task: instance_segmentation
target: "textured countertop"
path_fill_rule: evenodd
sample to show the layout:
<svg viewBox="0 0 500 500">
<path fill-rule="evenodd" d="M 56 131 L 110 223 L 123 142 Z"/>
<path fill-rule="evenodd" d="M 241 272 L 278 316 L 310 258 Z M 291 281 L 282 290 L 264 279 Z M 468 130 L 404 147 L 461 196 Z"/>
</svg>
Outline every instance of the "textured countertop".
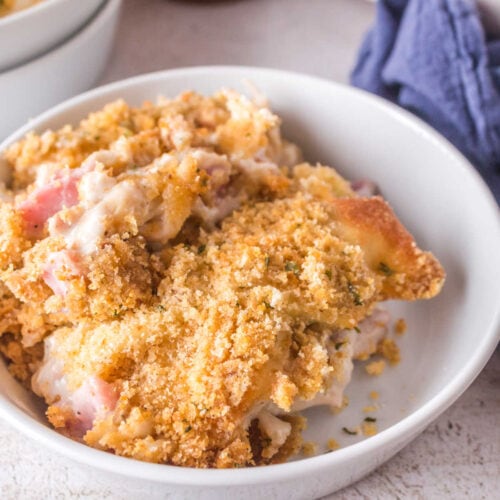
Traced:
<svg viewBox="0 0 500 500">
<path fill-rule="evenodd" d="M 300 71 L 345 82 L 363 33 L 370 24 L 373 14 L 373 6 L 361 0 L 239 0 L 213 1 L 124 0 L 124 8 L 113 55 L 102 79 L 103 83 L 150 71 L 185 66 L 213 64 L 236 64 L 266 66 Z M 498 349 L 483 372 L 461 398 L 418 438 L 394 458 L 365 479 L 328 498 L 335 499 L 413 498 L 418 499 L 490 499 L 499 498 L 500 484 L 500 350 Z M 122 499 L 161 498 L 159 492 L 147 490 L 138 482 L 112 480 L 92 469 L 78 465 L 41 447 L 0 420 L 0 499 L 63 499 L 67 498 Z"/>
</svg>

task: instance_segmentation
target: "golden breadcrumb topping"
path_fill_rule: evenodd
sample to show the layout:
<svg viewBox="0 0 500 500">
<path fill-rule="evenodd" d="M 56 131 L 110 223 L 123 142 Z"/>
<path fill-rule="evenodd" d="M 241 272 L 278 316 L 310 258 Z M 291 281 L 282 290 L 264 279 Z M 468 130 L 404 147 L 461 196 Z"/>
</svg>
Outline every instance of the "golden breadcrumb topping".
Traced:
<svg viewBox="0 0 500 500">
<path fill-rule="evenodd" d="M 342 390 L 349 381 L 352 360 L 373 355 L 387 320 L 369 326 L 379 334 L 357 355 L 355 345 L 371 333 L 363 330 L 379 302 L 388 299 L 413 300 L 435 296 L 443 284 L 444 272 L 432 253 L 421 251 L 382 197 L 360 198 L 333 168 L 302 163 L 298 149 L 280 137 L 280 120 L 267 108 L 231 91 L 222 91 L 208 98 L 189 91 L 172 100 L 163 99 L 134 108 L 119 100 L 90 115 L 78 125 L 27 136 L 3 152 L 12 176 L 0 208 L 0 347 L 14 376 L 30 386 L 48 403 L 47 417 L 53 426 L 65 434 L 100 449 L 146 461 L 194 467 L 238 467 L 281 462 L 301 450 L 306 454 L 314 451 L 311 443 L 300 444 L 305 421 L 295 410 L 306 402 L 342 407 Z M 382 339 L 377 351 L 394 364 L 400 358 L 395 342 Z M 366 372 L 380 375 L 386 362 L 382 360 L 367 364 Z M 372 435 L 374 426 L 363 425 L 364 435 Z"/>
</svg>

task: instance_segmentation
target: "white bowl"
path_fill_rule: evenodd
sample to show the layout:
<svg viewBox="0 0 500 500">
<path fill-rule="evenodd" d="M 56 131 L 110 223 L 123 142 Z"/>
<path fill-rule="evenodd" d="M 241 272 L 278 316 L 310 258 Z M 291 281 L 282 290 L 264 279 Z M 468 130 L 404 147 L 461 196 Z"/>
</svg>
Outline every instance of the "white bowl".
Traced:
<svg viewBox="0 0 500 500">
<path fill-rule="evenodd" d="M 101 9 L 84 28 L 67 41 L 42 56 L 14 69 L 0 73 L 0 108 L 2 115 L 0 122 L 0 140 L 15 130 L 30 118 L 59 102 L 88 89 L 96 82 L 103 70 L 110 53 L 122 0 L 107 0 Z M 78 4 L 83 2 L 73 2 Z"/>
<path fill-rule="evenodd" d="M 82 1 L 66 0 L 46 0 L 31 7 L 0 18 L 0 63 L 0 71 L 23 63 L 51 49 L 75 32 L 87 22 L 103 2 L 103 0 L 86 0 Z"/>
<path fill-rule="evenodd" d="M 394 455 L 458 398 L 480 372 L 497 344 L 500 295 L 500 232 L 498 211 L 492 196 L 470 164 L 442 137 L 410 114 L 373 96 L 345 86 L 302 75 L 272 70 L 238 67 L 205 67 L 170 71 L 142 76 L 97 89 L 58 106 L 18 131 L 0 146 L 0 151 L 33 128 L 39 131 L 77 122 L 90 112 L 119 97 L 137 105 L 160 94 L 171 96 L 190 88 L 207 94 L 225 85 L 244 91 L 243 80 L 250 80 L 269 97 L 274 110 L 283 117 L 285 134 L 304 148 L 307 158 L 333 165 L 349 178 L 368 177 L 377 181 L 401 218 L 414 234 L 422 247 L 432 249 L 447 270 L 447 281 L 441 294 L 433 300 L 409 304 L 390 304 L 396 316 L 404 315 L 410 328 L 401 341 L 403 361 L 377 378 L 369 378 L 359 367 L 347 392 L 352 403 L 340 415 L 332 415 L 326 408 L 310 411 L 306 437 L 323 445 L 329 437 L 336 437 L 345 447 L 335 452 L 279 465 L 233 470 L 200 470 L 144 463 L 95 450 L 67 439 L 49 428 L 39 403 L 9 376 L 4 366 L 0 364 L 0 415 L 33 439 L 77 461 L 123 477 L 123 484 L 149 491 L 152 498 L 173 494 L 177 498 L 260 498 L 285 499 L 316 498 L 352 483 Z M 342 434 L 340 427 L 360 422 L 371 390 L 380 391 L 380 409 L 376 414 L 381 433 L 363 440 Z"/>
</svg>

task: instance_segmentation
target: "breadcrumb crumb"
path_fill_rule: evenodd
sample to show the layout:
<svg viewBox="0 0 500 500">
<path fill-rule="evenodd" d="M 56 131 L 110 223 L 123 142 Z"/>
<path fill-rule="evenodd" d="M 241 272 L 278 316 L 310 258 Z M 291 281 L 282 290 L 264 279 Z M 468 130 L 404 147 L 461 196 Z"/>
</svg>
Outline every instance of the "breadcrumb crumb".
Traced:
<svg viewBox="0 0 500 500">
<path fill-rule="evenodd" d="M 330 438 L 327 442 L 327 446 L 328 450 L 333 451 L 334 451 L 340 448 L 340 444 L 333 438 Z"/>
<path fill-rule="evenodd" d="M 378 433 L 378 428 L 375 422 L 368 422 L 364 421 L 361 425 L 361 428 L 364 436 L 368 436 L 366 437 L 372 436 Z"/>
<path fill-rule="evenodd" d="M 407 330 L 407 324 L 404 318 L 400 318 L 395 322 L 394 329 L 395 333 L 400 336 L 404 334 Z"/>
<path fill-rule="evenodd" d="M 382 374 L 383 373 L 386 366 L 386 362 L 383 360 L 377 360 L 369 363 L 365 366 L 365 370 L 369 375 L 374 376 L 378 376 Z"/>
<path fill-rule="evenodd" d="M 318 446 L 317 443 L 313 442 L 304 442 L 302 446 L 302 452 L 306 457 L 310 457 L 316 455 Z"/>
<path fill-rule="evenodd" d="M 377 352 L 383 356 L 387 360 L 388 360 L 391 365 L 395 365 L 399 363 L 401 358 L 399 348 L 393 339 L 385 338 L 380 341 L 378 347 Z"/>
</svg>

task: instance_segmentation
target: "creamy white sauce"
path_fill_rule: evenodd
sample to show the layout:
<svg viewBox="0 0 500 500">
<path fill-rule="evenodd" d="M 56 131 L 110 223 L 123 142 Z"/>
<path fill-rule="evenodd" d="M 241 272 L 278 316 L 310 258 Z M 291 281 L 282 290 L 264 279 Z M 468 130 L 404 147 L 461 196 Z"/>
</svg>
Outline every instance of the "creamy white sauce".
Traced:
<svg viewBox="0 0 500 500">
<path fill-rule="evenodd" d="M 371 355 L 377 348 L 378 343 L 383 339 L 387 332 L 387 326 L 390 319 L 390 315 L 386 310 L 380 309 L 376 309 L 371 315 L 359 324 L 360 333 L 355 335 L 353 343 L 354 347 L 353 357 L 359 357 L 365 355 Z"/>
<path fill-rule="evenodd" d="M 255 159 L 242 159 L 237 161 L 238 166 L 244 174 L 253 179 L 260 181 L 263 177 L 273 173 L 275 174 L 279 172 L 279 170 L 276 164 L 270 161 L 259 161 Z"/>
<path fill-rule="evenodd" d="M 94 170 L 84 175 L 80 181 L 78 186 L 78 190 L 81 204 L 86 208 L 90 207 L 102 200 L 106 195 L 116 184 L 116 178 L 112 177 L 101 171 Z"/>
<path fill-rule="evenodd" d="M 115 225 L 114 229 L 118 232 L 125 216 L 133 216 L 139 225 L 143 224 L 147 219 L 151 207 L 146 195 L 136 184 L 129 180 L 125 180 L 113 186 L 103 197 L 101 201 L 85 212 L 83 214 L 79 221 L 69 228 L 64 235 L 68 247 L 77 249 L 84 254 L 89 254 L 95 251 L 99 242 L 104 236 L 108 228 Z"/>
<path fill-rule="evenodd" d="M 285 442 L 290 434 L 292 427 L 290 423 L 282 420 L 276 416 L 272 415 L 269 411 L 263 410 L 256 416 L 259 422 L 259 426 L 261 430 L 267 437 L 271 439 L 271 443 L 266 451 L 268 456 L 273 456 Z"/>
<path fill-rule="evenodd" d="M 201 149 L 193 149 L 188 152 L 198 163 L 198 167 L 206 171 L 211 177 L 212 183 L 217 180 L 216 184 L 225 184 L 229 179 L 229 175 L 231 171 L 231 165 L 226 155 L 219 155 L 219 154 Z"/>
<path fill-rule="evenodd" d="M 44 342 L 44 357 L 42 362 L 38 369 L 33 376 L 31 382 L 33 391 L 38 395 L 45 398 L 47 403 L 51 404 L 59 399 L 63 402 L 67 402 L 70 396 L 66 380 L 64 376 L 64 363 L 52 354 L 55 342 L 53 336 L 48 336 Z"/>
<path fill-rule="evenodd" d="M 53 163 L 47 162 L 41 164 L 37 166 L 35 182 L 35 188 L 41 188 L 45 186 L 51 181 L 54 176 L 55 172 L 63 172 L 65 171 L 60 169 L 58 163 Z M 69 173 L 69 169 L 66 169 L 66 172 Z"/>
<path fill-rule="evenodd" d="M 353 368 L 352 355 L 353 349 L 348 340 L 343 348 L 346 355 L 341 364 L 337 363 L 336 366 L 337 370 L 331 383 L 327 390 L 323 393 L 318 393 L 313 399 L 307 400 L 296 400 L 292 406 L 291 411 L 300 411 L 310 407 L 321 406 L 329 406 L 335 408 L 341 407 L 343 402 L 344 392 L 345 389 L 351 380 Z M 340 370 L 337 369 L 340 365 Z"/>
<path fill-rule="evenodd" d="M 212 207 L 207 206 L 200 198 L 197 198 L 192 209 L 193 214 L 201 219 L 208 228 L 212 228 L 220 221 L 229 215 L 241 205 L 241 200 L 237 197 L 228 196 L 223 198 L 218 199 L 216 205 Z"/>
<path fill-rule="evenodd" d="M 380 309 L 376 309 L 370 316 L 358 324 L 360 334 L 353 330 L 347 330 L 339 332 L 332 340 L 328 346 L 330 353 L 336 351 L 336 344 L 342 342 L 340 349 L 345 356 L 340 363 L 336 363 L 336 370 L 331 384 L 325 392 L 317 394 L 312 400 L 299 400 L 294 403 L 292 407 L 292 411 L 299 411 L 310 407 L 326 405 L 336 408 L 341 407 L 343 403 L 344 391 L 351 379 L 353 370 L 353 358 L 372 354 L 376 349 L 379 342 L 383 339 L 387 332 L 387 325 L 391 316 L 387 311 Z"/>
</svg>

